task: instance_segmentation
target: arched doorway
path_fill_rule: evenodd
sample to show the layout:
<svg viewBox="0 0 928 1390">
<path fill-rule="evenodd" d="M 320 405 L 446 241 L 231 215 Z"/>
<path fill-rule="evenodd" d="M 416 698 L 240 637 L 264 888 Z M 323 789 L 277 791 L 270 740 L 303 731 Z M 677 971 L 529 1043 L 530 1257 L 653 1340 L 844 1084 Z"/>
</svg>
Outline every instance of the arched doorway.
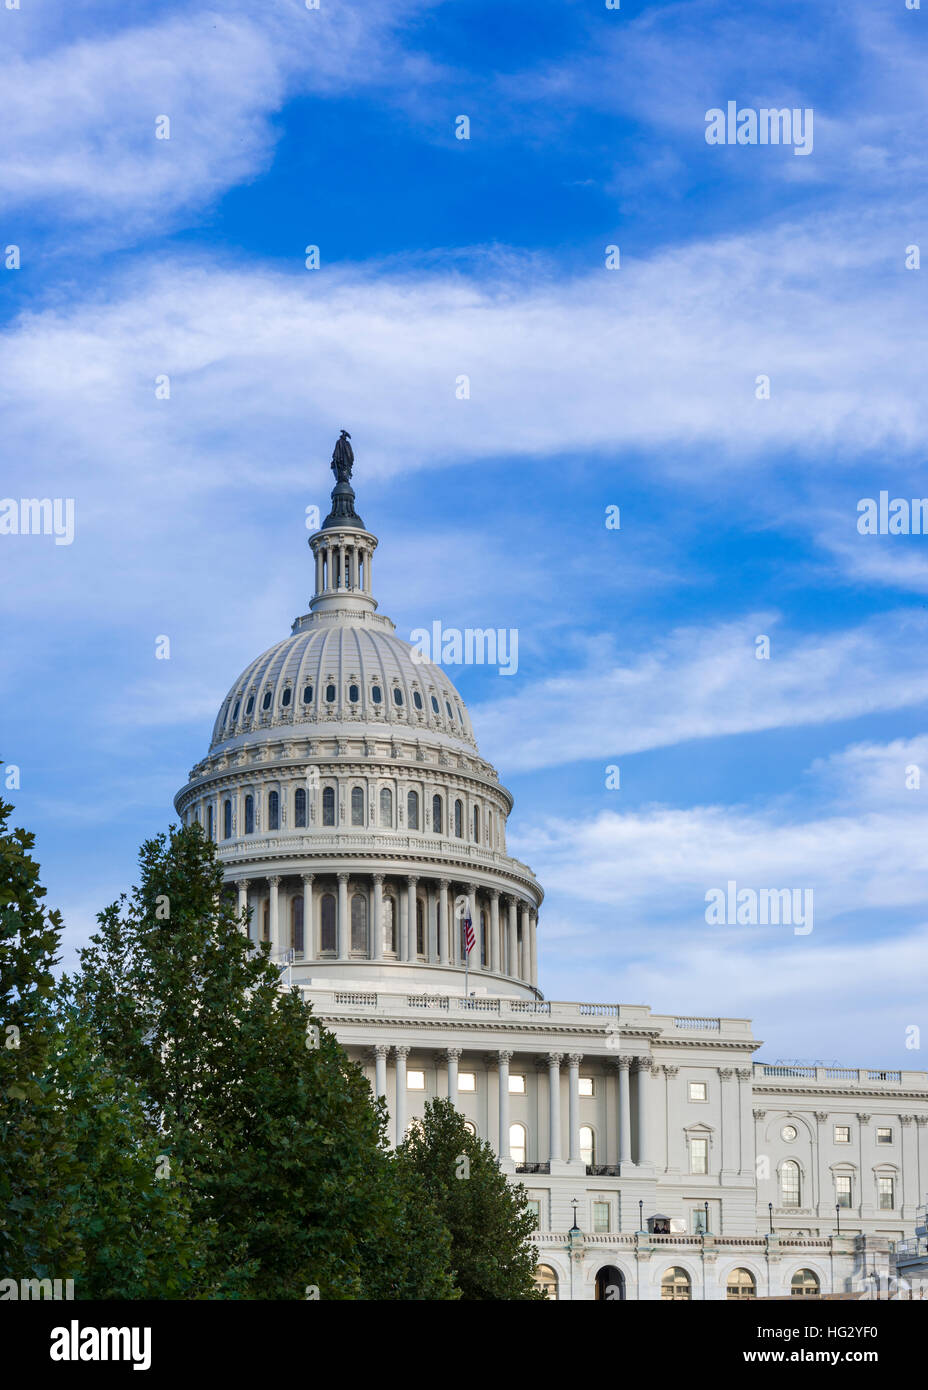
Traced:
<svg viewBox="0 0 928 1390">
<path fill-rule="evenodd" d="M 595 1300 L 617 1301 L 625 1300 L 625 1280 L 621 1271 L 613 1266 L 605 1266 L 600 1268 L 596 1275 L 595 1286 Z"/>
</svg>

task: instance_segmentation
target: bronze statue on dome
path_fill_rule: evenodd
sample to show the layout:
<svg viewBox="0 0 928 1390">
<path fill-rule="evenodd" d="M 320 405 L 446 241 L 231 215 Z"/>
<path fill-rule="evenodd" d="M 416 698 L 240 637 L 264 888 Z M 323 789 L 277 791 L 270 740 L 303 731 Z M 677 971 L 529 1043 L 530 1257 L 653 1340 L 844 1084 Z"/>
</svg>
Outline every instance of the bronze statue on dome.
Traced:
<svg viewBox="0 0 928 1390">
<path fill-rule="evenodd" d="M 346 430 L 342 429 L 333 451 L 331 467 L 339 483 L 348 482 L 351 476 L 354 460 L 353 450 L 350 441 L 351 436 Z"/>
</svg>

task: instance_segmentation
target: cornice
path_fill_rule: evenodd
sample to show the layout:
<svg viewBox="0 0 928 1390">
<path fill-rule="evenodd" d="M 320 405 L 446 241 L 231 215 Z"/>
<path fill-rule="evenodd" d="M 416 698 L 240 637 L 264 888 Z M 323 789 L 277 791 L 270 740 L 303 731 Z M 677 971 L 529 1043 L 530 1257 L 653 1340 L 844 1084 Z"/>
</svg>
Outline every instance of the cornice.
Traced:
<svg viewBox="0 0 928 1390">
<path fill-rule="evenodd" d="M 903 1089 L 881 1089 L 869 1084 L 859 1085 L 855 1087 L 816 1085 L 797 1087 L 769 1084 L 755 1081 L 752 1085 L 752 1091 L 758 1095 L 775 1095 L 797 1097 L 829 1096 L 833 1098 L 856 1099 L 866 1096 L 882 1099 L 920 1099 L 928 1102 L 928 1089 L 919 1090 Z"/>
</svg>

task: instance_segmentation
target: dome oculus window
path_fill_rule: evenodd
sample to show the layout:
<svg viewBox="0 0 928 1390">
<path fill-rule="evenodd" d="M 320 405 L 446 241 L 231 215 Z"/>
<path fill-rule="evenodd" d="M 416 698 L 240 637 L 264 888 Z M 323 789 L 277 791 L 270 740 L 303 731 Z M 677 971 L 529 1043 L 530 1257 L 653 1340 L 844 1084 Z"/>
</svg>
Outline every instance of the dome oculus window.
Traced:
<svg viewBox="0 0 928 1390">
<path fill-rule="evenodd" d="M 360 696 L 359 685 L 352 683 L 349 687 L 348 694 L 350 704 L 351 703 L 358 703 Z"/>
<path fill-rule="evenodd" d="M 380 705 L 382 702 L 382 688 L 378 685 L 374 685 L 371 690 L 371 694 L 372 702 L 376 705 Z"/>
<path fill-rule="evenodd" d="M 303 704 L 307 705 L 311 703 L 313 699 L 313 686 L 310 684 L 304 687 L 303 694 Z"/>
<path fill-rule="evenodd" d="M 399 687 L 395 687 L 393 691 L 394 704 L 399 707 L 403 705 L 403 692 Z"/>
<path fill-rule="evenodd" d="M 290 705 L 292 697 L 292 691 L 290 687 L 288 687 L 283 690 L 281 701 L 282 707 L 286 707 Z"/>
<path fill-rule="evenodd" d="M 784 1141 L 788 1142 L 792 1142 L 796 1140 L 798 1133 L 797 1128 L 791 1124 L 785 1124 L 781 1130 L 781 1136 Z"/>
<path fill-rule="evenodd" d="M 265 693 L 262 704 L 263 711 L 266 711 L 270 709 L 272 700 L 272 693 L 270 690 Z"/>
</svg>

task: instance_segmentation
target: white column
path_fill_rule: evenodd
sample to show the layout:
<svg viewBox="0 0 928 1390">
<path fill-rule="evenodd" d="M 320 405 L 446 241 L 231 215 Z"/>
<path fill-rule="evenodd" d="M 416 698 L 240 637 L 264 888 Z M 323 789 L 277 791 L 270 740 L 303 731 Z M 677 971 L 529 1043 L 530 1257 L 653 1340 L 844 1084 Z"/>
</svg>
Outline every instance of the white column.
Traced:
<svg viewBox="0 0 928 1390">
<path fill-rule="evenodd" d="M 499 1051 L 498 1056 L 499 1094 L 498 1101 L 499 1123 L 499 1158 L 506 1161 L 510 1160 L 510 1146 L 509 1123 L 510 1106 L 509 1099 L 509 1065 L 512 1055 L 512 1051 Z"/>
<path fill-rule="evenodd" d="M 378 1044 L 374 1046 L 375 1062 L 375 1093 L 377 1097 L 386 1097 L 386 1073 L 388 1046 L 384 1044 Z"/>
<path fill-rule="evenodd" d="M 530 950 L 529 927 L 529 909 L 527 904 L 522 904 L 521 909 L 521 921 L 522 937 L 520 953 L 519 970 L 521 979 L 527 983 L 530 979 Z"/>
<path fill-rule="evenodd" d="M 490 967 L 492 972 L 498 973 L 500 966 L 500 943 L 499 894 L 498 890 L 491 890 L 490 899 Z"/>
<path fill-rule="evenodd" d="M 315 571 L 316 581 L 315 585 L 317 594 L 322 592 L 322 579 L 323 575 L 322 552 L 321 546 L 315 551 Z"/>
<path fill-rule="evenodd" d="M 732 1086 L 733 1068 L 725 1067 L 718 1069 L 720 1088 L 721 1140 L 721 1172 L 727 1174 L 737 1172 L 736 1148 L 738 1123 L 737 1106 L 737 1094 Z"/>
<path fill-rule="evenodd" d="M 349 874 L 340 872 L 337 876 L 338 884 L 337 917 L 337 937 L 338 959 L 343 961 L 348 959 L 349 926 L 348 907 L 348 882 Z"/>
<path fill-rule="evenodd" d="M 315 957 L 315 944 L 313 902 L 313 886 L 314 876 L 310 874 L 302 874 L 303 890 L 303 924 L 304 946 L 304 961 L 312 961 Z"/>
<path fill-rule="evenodd" d="M 636 1059 L 637 1063 L 638 1091 L 637 1100 L 638 1135 L 638 1166 L 650 1164 L 650 1138 L 648 1130 L 648 1089 L 652 1064 L 651 1056 L 640 1056 Z"/>
<path fill-rule="evenodd" d="M 533 985 L 537 987 L 538 982 L 537 959 L 537 912 L 533 911 L 530 915 L 530 967 L 529 982 Z"/>
<path fill-rule="evenodd" d="M 569 1133 L 569 1162 L 578 1163 L 580 1159 L 579 1112 L 579 1070 L 582 1059 L 582 1054 L 568 1054 L 568 1088 L 569 1111 L 568 1115 Z"/>
<path fill-rule="evenodd" d="M 405 1136 L 406 1122 L 406 1068 L 409 1046 L 398 1046 L 395 1048 L 396 1072 L 395 1134 L 395 1146 L 401 1144 Z"/>
<path fill-rule="evenodd" d="M 549 1053 L 547 1057 L 548 1071 L 549 1106 L 549 1160 L 553 1163 L 561 1160 L 560 1091 L 560 1065 L 563 1055 L 559 1053 Z"/>
<path fill-rule="evenodd" d="M 621 1056 L 616 1059 L 616 1065 L 618 1069 L 619 1115 L 619 1160 L 623 1174 L 631 1164 L 631 1139 L 629 1075 L 631 1058 L 627 1056 Z"/>
<path fill-rule="evenodd" d="M 406 937 L 403 960 L 414 961 L 417 957 L 416 927 L 417 923 L 417 879 L 413 876 L 407 876 L 407 916 Z M 425 946 L 427 951 L 428 943 L 426 938 Z"/>
<path fill-rule="evenodd" d="M 249 879 L 240 879 L 236 881 L 236 887 L 238 891 L 238 912 L 240 916 L 248 911 L 248 895 Z M 249 919 L 246 917 L 246 924 L 243 930 L 246 936 L 250 935 L 249 926 Z"/>
<path fill-rule="evenodd" d="M 281 950 L 278 914 L 279 910 L 278 888 L 281 880 L 279 876 L 271 876 L 268 881 L 270 887 L 269 902 L 269 917 L 270 949 L 271 957 L 275 959 Z"/>
<path fill-rule="evenodd" d="M 439 886 L 439 957 L 442 964 L 446 965 L 451 964 L 449 906 L 448 897 L 449 881 L 440 879 Z"/>
<path fill-rule="evenodd" d="M 517 977 L 517 906 L 515 898 L 510 898 L 508 902 L 508 928 L 509 932 L 507 968 L 506 973 L 511 977 Z"/>
<path fill-rule="evenodd" d="M 373 874 L 374 885 L 373 904 L 373 949 L 370 957 L 377 962 L 383 959 L 384 928 L 383 917 L 383 890 L 384 874 Z"/>
<path fill-rule="evenodd" d="M 458 1066 L 462 1048 L 449 1048 L 446 1052 L 448 1088 L 448 1098 L 453 1105 L 457 1107 L 458 1097 Z"/>
</svg>

